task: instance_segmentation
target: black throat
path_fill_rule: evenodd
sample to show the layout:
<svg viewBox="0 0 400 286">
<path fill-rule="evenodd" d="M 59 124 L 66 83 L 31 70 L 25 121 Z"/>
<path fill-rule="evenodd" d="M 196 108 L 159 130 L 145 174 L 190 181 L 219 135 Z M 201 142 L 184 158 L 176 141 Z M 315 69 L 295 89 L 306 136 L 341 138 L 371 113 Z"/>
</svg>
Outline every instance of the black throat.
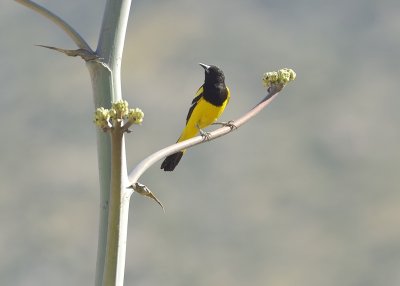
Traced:
<svg viewBox="0 0 400 286">
<path fill-rule="evenodd" d="M 203 85 L 203 98 L 207 101 L 216 106 L 222 106 L 226 100 L 228 96 L 228 91 L 225 84 L 225 78 L 223 72 L 218 67 L 214 66 L 210 66 L 210 67 L 205 73 L 205 81 Z"/>
<path fill-rule="evenodd" d="M 208 102 L 216 106 L 222 106 L 223 104 L 226 100 L 228 96 L 228 92 L 224 82 L 220 83 L 206 84 L 203 85 L 203 98 Z"/>
</svg>

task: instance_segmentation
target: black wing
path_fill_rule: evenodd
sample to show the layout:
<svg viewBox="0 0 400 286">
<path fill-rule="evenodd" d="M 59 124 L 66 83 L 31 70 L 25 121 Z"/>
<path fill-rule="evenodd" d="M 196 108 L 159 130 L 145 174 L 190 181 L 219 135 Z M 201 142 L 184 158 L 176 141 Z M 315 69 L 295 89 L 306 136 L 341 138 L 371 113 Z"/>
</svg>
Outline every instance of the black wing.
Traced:
<svg viewBox="0 0 400 286">
<path fill-rule="evenodd" d="M 203 95 L 203 86 L 201 86 L 196 93 L 196 95 L 194 99 L 193 99 L 189 110 L 187 116 L 186 120 L 186 124 L 188 123 L 189 119 L 190 118 L 192 113 L 198 102 Z"/>
</svg>

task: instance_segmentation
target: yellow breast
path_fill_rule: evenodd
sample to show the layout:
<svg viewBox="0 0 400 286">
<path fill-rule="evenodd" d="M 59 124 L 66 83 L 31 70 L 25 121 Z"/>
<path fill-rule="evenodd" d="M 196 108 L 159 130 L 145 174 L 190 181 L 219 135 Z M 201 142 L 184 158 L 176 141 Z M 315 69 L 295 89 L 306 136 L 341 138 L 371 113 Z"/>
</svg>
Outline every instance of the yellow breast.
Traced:
<svg viewBox="0 0 400 286">
<path fill-rule="evenodd" d="M 202 129 L 208 126 L 216 121 L 220 116 L 223 112 L 225 108 L 228 101 L 227 101 L 221 106 L 215 106 L 208 102 L 202 98 L 200 98 L 189 119 L 184 130 L 183 131 L 179 139 L 181 141 L 191 138 L 197 135 L 198 131 L 197 126 Z"/>
</svg>

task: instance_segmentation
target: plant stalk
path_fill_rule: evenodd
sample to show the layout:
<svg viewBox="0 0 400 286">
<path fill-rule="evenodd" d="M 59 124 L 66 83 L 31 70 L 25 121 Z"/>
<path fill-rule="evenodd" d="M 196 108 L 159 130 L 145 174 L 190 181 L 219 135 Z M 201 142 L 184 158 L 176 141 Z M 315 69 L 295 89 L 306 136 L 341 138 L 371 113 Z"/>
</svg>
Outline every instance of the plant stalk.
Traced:
<svg viewBox="0 0 400 286">
<path fill-rule="evenodd" d="M 126 191 L 125 185 L 126 183 L 126 172 L 125 153 L 123 132 L 120 126 L 116 126 L 111 132 L 112 159 L 111 166 L 111 190 L 109 202 L 107 241 L 105 264 L 103 276 L 103 285 L 123 285 L 125 264 L 127 231 L 128 224 L 129 204 L 130 197 Z"/>
</svg>

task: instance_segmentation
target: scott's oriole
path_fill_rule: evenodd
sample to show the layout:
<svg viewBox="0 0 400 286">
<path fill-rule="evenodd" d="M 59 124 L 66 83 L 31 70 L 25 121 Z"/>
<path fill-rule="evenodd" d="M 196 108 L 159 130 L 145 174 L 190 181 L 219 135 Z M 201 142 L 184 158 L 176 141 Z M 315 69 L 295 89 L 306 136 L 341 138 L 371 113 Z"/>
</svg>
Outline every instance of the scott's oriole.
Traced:
<svg viewBox="0 0 400 286">
<path fill-rule="evenodd" d="M 206 127 L 215 122 L 223 112 L 230 98 L 230 93 L 229 89 L 225 84 L 225 79 L 223 71 L 216 66 L 211 65 L 207 65 L 200 63 L 200 65 L 205 69 L 205 78 L 204 83 L 198 90 L 193 100 L 186 119 L 186 125 L 181 134 L 177 142 L 180 142 L 196 136 L 201 129 Z M 162 163 L 161 168 L 165 171 L 173 171 L 178 164 L 186 150 L 182 150 L 169 156 Z"/>
</svg>

